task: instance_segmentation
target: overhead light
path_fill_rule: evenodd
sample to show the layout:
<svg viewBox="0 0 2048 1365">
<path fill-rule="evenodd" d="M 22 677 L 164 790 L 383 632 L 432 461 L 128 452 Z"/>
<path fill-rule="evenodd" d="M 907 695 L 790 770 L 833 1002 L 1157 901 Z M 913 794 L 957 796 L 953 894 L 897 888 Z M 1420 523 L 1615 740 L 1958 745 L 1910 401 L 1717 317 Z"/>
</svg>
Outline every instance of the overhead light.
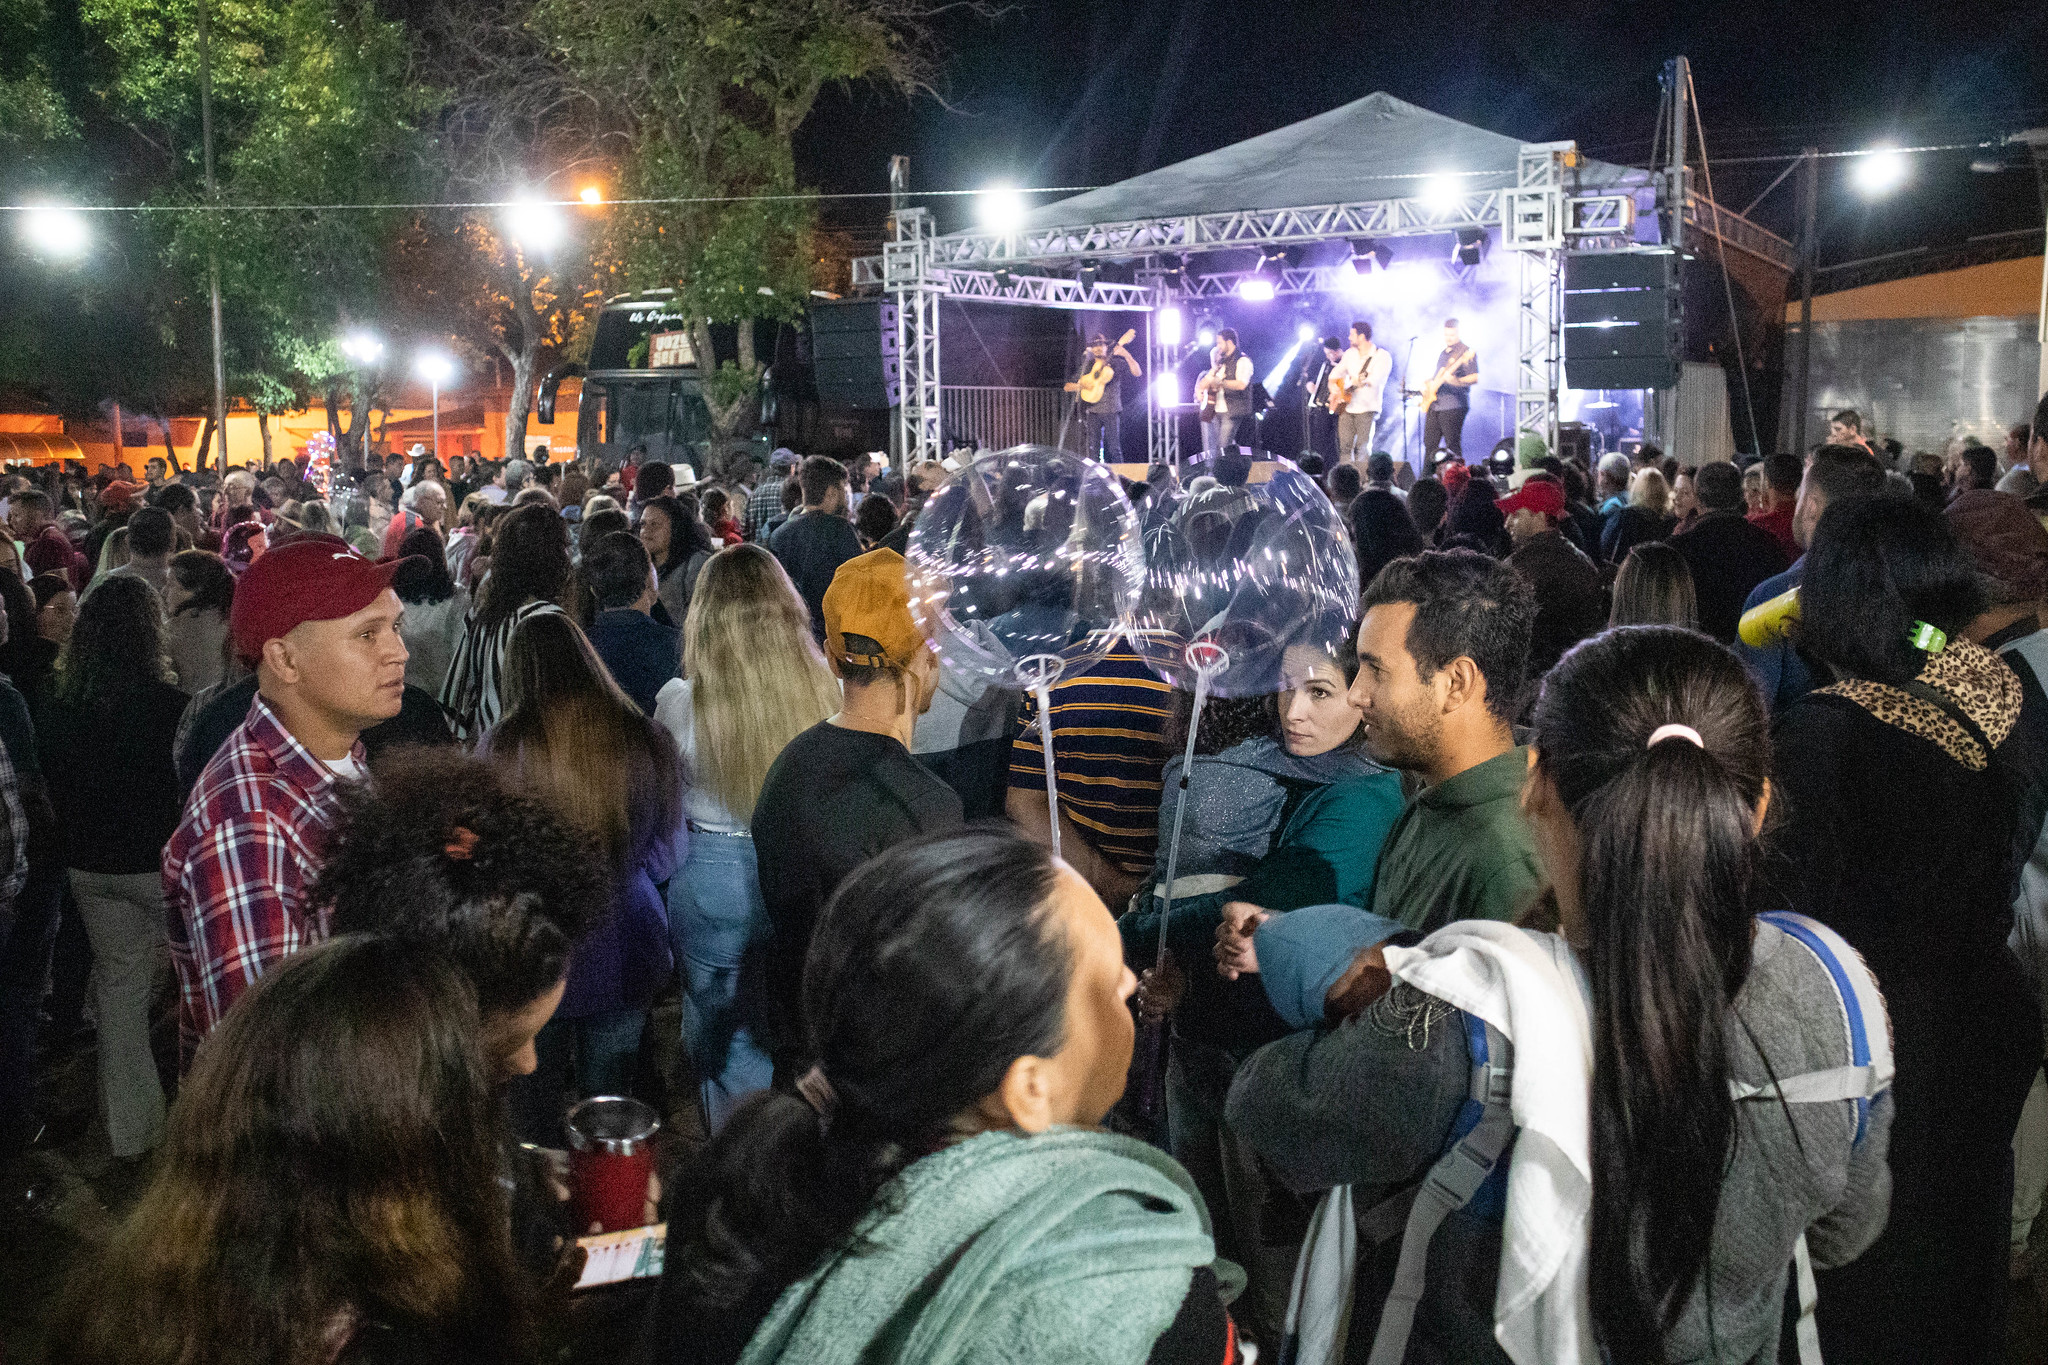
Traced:
<svg viewBox="0 0 2048 1365">
<path fill-rule="evenodd" d="M 90 244 L 90 233 L 83 215 L 72 209 L 61 205 L 46 205 L 28 209 L 21 216 L 21 226 L 24 237 L 35 250 L 50 256 L 69 259 L 81 256 Z"/>
<path fill-rule="evenodd" d="M 1237 288 L 1238 295 L 1247 301 L 1262 302 L 1270 301 L 1275 297 L 1276 289 L 1274 282 L 1270 278 L 1254 275 L 1242 279 Z"/>
<path fill-rule="evenodd" d="M 1021 194 L 1015 187 L 1003 184 L 986 187 L 977 197 L 977 210 L 980 223 L 986 230 L 1004 234 L 1013 233 L 1022 227 L 1027 207 Z"/>
<path fill-rule="evenodd" d="M 420 376 L 437 386 L 445 384 L 455 371 L 452 361 L 446 355 L 433 351 L 428 351 L 421 354 L 415 362 L 415 367 Z"/>
<path fill-rule="evenodd" d="M 1856 155 L 1851 168 L 1851 178 L 1858 189 L 1866 195 L 1876 196 L 1886 194 L 1902 185 L 1910 175 L 1910 163 L 1905 153 L 1894 147 L 1885 146 L 1870 149 Z"/>
<path fill-rule="evenodd" d="M 1454 172 L 1439 172 L 1424 179 L 1416 196 L 1432 215 L 1440 215 L 1454 208 L 1464 196 L 1463 178 Z"/>
<path fill-rule="evenodd" d="M 509 206 L 506 213 L 506 226 L 517 241 L 525 247 L 544 252 L 559 244 L 567 230 L 560 213 L 553 205 L 530 196 L 522 196 Z"/>
<path fill-rule="evenodd" d="M 1099 267 L 1093 262 L 1085 262 L 1077 269 L 1077 279 L 1083 293 L 1092 292 L 1099 276 Z"/>
<path fill-rule="evenodd" d="M 1184 326 L 1184 315 L 1178 307 L 1166 307 L 1157 314 L 1157 325 L 1160 342 L 1166 346 L 1176 346 L 1182 341 Z"/>
<path fill-rule="evenodd" d="M 998 290 L 1007 293 L 1013 285 L 1015 276 L 1009 269 L 999 269 L 994 272 L 994 281 Z"/>
<path fill-rule="evenodd" d="M 1461 228 L 1456 230 L 1456 239 L 1450 258 L 1455 265 L 1476 266 L 1481 262 L 1487 235 L 1483 228 Z"/>
</svg>

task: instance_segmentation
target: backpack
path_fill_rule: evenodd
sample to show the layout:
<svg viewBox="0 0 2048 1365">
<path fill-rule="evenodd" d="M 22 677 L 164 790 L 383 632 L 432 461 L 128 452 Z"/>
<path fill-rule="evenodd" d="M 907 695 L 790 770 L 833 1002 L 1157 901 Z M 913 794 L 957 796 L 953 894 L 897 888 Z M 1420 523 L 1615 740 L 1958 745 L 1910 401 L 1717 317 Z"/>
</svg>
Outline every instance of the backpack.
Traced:
<svg viewBox="0 0 2048 1365">
<path fill-rule="evenodd" d="M 1401 1365 L 1424 1290 L 1428 1247 L 1450 1212 L 1461 1209 L 1494 1223 L 1504 1218 L 1509 1152 L 1515 1133 L 1510 1107 L 1514 1066 L 1513 1044 L 1492 1025 L 1461 1011 L 1471 1062 L 1471 1084 L 1450 1132 L 1450 1146 L 1417 1183 L 1360 1214 L 1346 1185 L 1328 1191 L 1316 1209 L 1296 1267 L 1279 1356 L 1280 1365 L 1339 1365 L 1345 1356 L 1360 1242 L 1375 1246 L 1401 1237 L 1398 1263 L 1369 1358 L 1369 1365 Z M 1738 1103 L 1765 1101 L 1791 1104 L 1854 1101 L 1857 1119 L 1852 1145 L 1859 1146 L 1867 1135 L 1871 1102 L 1891 1086 L 1893 1065 L 1890 1031 L 1879 986 L 1857 952 L 1828 926 L 1793 912 L 1766 912 L 1756 917 L 1777 927 L 1824 967 L 1843 1013 L 1849 1055 L 1843 1066 L 1786 1077 L 1766 1086 L 1731 1080 L 1731 1098 Z M 1818 1291 L 1804 1234 L 1793 1249 L 1800 1314 L 1796 1328 L 1800 1365 L 1822 1365 L 1815 1312 Z"/>
</svg>

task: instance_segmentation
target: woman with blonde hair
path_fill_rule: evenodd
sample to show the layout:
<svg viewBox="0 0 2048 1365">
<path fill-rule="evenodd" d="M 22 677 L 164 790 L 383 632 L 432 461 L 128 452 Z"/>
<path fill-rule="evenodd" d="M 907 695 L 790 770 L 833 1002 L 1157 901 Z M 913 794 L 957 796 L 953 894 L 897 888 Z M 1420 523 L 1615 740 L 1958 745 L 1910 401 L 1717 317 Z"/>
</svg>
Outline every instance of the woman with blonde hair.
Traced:
<svg viewBox="0 0 2048 1365">
<path fill-rule="evenodd" d="M 1672 534 L 1675 520 L 1670 511 L 1671 496 L 1669 486 L 1660 470 L 1647 467 L 1636 471 L 1629 484 L 1628 504 L 1609 513 L 1601 533 L 1601 557 L 1605 562 L 1618 566 L 1627 559 L 1630 551 L 1640 544 L 1665 540 Z"/>
<path fill-rule="evenodd" d="M 506 713 L 477 749 L 584 834 L 606 870 L 612 890 L 610 911 L 576 946 L 561 1006 L 536 1040 L 539 1069 L 513 1084 L 514 1119 L 522 1138 L 558 1146 L 567 1089 L 579 1097 L 630 1094 L 648 1006 L 673 969 L 665 907 L 656 886 L 671 877 L 685 840 L 679 758 L 668 733 L 646 717 L 613 680 L 583 632 L 565 612 L 530 615 L 513 630 L 502 672 Z"/>
<path fill-rule="evenodd" d="M 774 556 L 757 544 L 724 549 L 705 562 L 684 626 L 683 677 L 668 682 L 658 695 L 654 719 L 673 735 L 685 770 L 690 847 L 680 874 L 669 883 L 669 922 L 673 945 L 684 974 L 684 1038 L 701 1080 L 705 1116 L 714 1133 L 747 1095 L 769 1086 L 773 1064 L 753 1036 L 751 1003 L 742 997 L 741 958 L 768 930 L 749 825 L 767 771 L 790 739 L 838 711 L 839 687 L 811 635 L 808 613 L 796 589 Z"/>
</svg>

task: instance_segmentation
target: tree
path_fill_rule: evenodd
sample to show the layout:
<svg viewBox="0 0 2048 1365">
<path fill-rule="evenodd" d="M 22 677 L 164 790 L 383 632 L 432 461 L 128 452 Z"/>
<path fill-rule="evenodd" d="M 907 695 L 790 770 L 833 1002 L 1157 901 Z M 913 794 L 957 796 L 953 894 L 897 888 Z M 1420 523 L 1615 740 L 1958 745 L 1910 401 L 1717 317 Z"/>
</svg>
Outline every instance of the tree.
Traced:
<svg viewBox="0 0 2048 1365">
<path fill-rule="evenodd" d="M 615 0 L 535 0 L 531 23 L 559 55 L 577 89 L 622 130 L 621 198 L 677 201 L 619 208 L 609 220 L 605 253 L 623 288 L 674 287 L 693 319 L 690 327 L 716 432 L 722 443 L 736 435 L 759 385 L 752 323 L 795 319 L 813 284 L 815 213 L 795 178 L 792 138 L 827 84 L 872 80 L 906 93 L 927 89 L 937 65 L 929 25 L 946 0 Z M 710 329 L 720 323 L 736 324 L 734 359 L 719 364 Z"/>
</svg>

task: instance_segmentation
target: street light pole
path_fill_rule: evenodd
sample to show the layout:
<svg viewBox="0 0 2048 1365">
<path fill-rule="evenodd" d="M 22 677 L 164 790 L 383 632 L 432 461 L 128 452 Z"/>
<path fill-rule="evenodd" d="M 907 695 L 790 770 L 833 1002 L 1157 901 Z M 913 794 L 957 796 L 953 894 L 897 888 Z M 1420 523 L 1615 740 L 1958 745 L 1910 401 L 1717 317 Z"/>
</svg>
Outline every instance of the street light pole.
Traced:
<svg viewBox="0 0 2048 1365">
<path fill-rule="evenodd" d="M 214 394 L 213 401 L 214 427 L 218 443 L 218 469 L 225 471 L 227 457 L 222 309 L 217 252 L 209 248 L 209 272 Z M 210 205 L 217 200 L 212 120 L 212 91 L 210 61 L 210 21 L 208 0 L 198 0 L 197 35 L 200 64 L 203 156 L 206 194 Z M 200 466 L 205 466 L 205 453 L 201 451 Z"/>
<path fill-rule="evenodd" d="M 1803 148 L 1799 176 L 1799 214 L 1801 226 L 1798 245 L 1799 279 L 1801 299 L 1799 340 L 1791 431 L 1793 451 L 1803 456 L 1807 448 L 1812 348 L 1812 303 L 1818 252 L 1817 237 L 1817 211 L 1819 168 L 1818 148 Z"/>
<path fill-rule="evenodd" d="M 439 432 L 438 421 L 439 417 L 438 396 L 439 379 L 437 370 L 430 380 L 433 413 L 432 420 L 433 459 L 439 462 Z"/>
</svg>

